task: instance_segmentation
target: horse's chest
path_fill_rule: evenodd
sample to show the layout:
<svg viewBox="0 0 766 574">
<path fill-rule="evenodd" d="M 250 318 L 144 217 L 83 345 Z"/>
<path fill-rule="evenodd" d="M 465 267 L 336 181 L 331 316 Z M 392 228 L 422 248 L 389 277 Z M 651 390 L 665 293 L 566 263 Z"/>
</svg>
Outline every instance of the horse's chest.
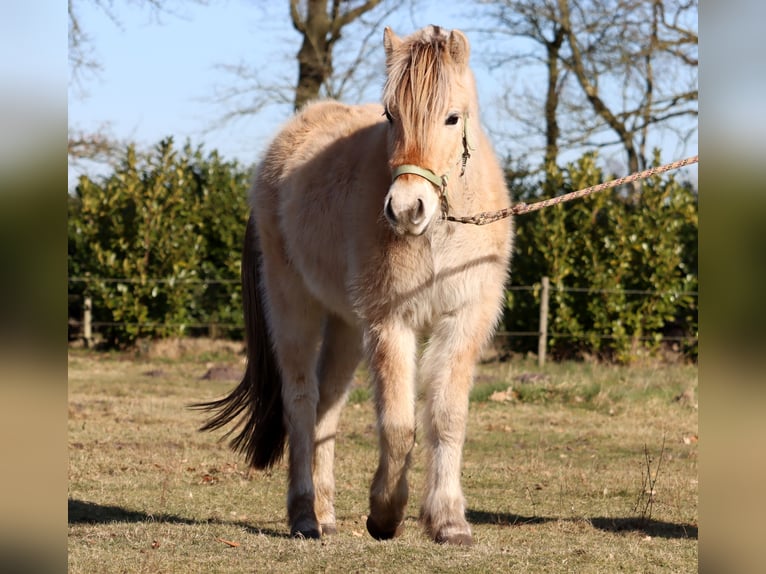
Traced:
<svg viewBox="0 0 766 574">
<path fill-rule="evenodd" d="M 468 301 L 463 285 L 453 280 L 439 279 L 434 278 L 423 291 L 402 304 L 398 310 L 398 313 L 410 327 L 419 330 L 424 330 L 433 324 L 436 319 L 443 316 L 452 314 L 466 305 Z"/>
<path fill-rule="evenodd" d="M 419 330 L 426 329 L 440 317 L 453 314 L 476 300 L 480 285 L 469 271 L 464 262 L 446 259 L 440 260 L 433 258 L 429 261 L 424 261 L 421 269 L 417 272 L 405 270 L 399 274 L 399 288 L 394 290 L 392 311 L 412 327 Z"/>
</svg>

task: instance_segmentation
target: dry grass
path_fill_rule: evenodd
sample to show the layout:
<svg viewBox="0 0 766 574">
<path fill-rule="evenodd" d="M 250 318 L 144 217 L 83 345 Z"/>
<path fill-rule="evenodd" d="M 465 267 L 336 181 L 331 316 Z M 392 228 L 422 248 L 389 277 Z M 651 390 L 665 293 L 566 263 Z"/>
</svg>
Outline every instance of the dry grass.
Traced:
<svg viewBox="0 0 766 574">
<path fill-rule="evenodd" d="M 364 527 L 368 490 L 377 458 L 373 411 L 362 387 L 344 413 L 337 449 L 337 508 L 340 534 L 320 542 L 289 539 L 284 515 L 285 473 L 282 465 L 268 473 L 249 473 L 241 459 L 219 444 L 215 435 L 197 433 L 200 417 L 184 405 L 224 394 L 235 382 L 201 378 L 214 362 L 241 367 L 236 356 L 222 351 L 198 361 L 190 357 L 138 359 L 76 351 L 69 354 L 69 572 L 462 572 L 513 571 L 536 572 L 697 572 L 697 367 L 673 365 L 632 368 L 573 363 L 549 366 L 542 372 L 527 361 L 481 366 L 474 391 L 465 454 L 463 482 L 476 544 L 470 549 L 437 546 L 426 538 L 416 520 L 423 473 L 421 453 L 417 452 L 411 478 L 412 491 L 405 534 L 392 542 L 373 542 Z M 644 448 L 651 454 L 651 471 L 656 469 L 664 438 L 665 446 L 653 494 L 642 491 L 647 469 Z M 653 497 L 650 517 L 638 502 Z"/>
</svg>

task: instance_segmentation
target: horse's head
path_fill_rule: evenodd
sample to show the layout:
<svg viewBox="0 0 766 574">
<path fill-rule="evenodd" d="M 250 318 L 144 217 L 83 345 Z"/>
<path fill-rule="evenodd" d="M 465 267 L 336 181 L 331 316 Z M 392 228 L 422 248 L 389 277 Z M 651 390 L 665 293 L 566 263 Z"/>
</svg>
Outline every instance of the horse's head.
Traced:
<svg viewBox="0 0 766 574">
<path fill-rule="evenodd" d="M 447 208 L 447 180 L 461 177 L 469 151 L 470 134 L 467 121 L 477 110 L 474 79 L 468 65 L 470 48 L 467 38 L 459 31 L 446 32 L 436 26 L 430 26 L 404 39 L 397 37 L 389 28 L 385 28 L 384 43 L 386 55 L 387 78 L 383 98 L 386 116 L 389 122 L 389 165 L 393 180 L 384 203 L 384 215 L 397 234 L 421 235 Z"/>
</svg>

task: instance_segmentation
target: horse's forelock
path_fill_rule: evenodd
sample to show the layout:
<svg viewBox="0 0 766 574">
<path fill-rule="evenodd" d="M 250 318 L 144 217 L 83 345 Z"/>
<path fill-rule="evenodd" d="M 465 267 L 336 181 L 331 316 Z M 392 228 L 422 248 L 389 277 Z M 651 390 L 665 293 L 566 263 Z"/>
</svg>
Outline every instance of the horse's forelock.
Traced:
<svg viewBox="0 0 766 574">
<path fill-rule="evenodd" d="M 384 105 L 402 119 L 402 124 L 407 141 L 425 141 L 430 121 L 444 114 L 448 105 L 448 98 L 456 67 L 451 61 L 448 50 L 448 36 L 437 25 L 423 30 L 418 34 L 405 40 L 389 58 L 386 83 L 383 96 Z"/>
</svg>

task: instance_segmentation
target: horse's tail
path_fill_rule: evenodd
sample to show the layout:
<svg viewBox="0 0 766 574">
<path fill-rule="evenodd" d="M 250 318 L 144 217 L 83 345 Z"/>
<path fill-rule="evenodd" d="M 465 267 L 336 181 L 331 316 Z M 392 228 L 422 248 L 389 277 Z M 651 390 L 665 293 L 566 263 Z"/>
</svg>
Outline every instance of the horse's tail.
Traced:
<svg viewBox="0 0 766 574">
<path fill-rule="evenodd" d="M 231 437 L 229 444 L 232 449 L 245 455 L 248 463 L 256 469 L 267 469 L 280 460 L 285 449 L 286 435 L 281 394 L 282 380 L 268 328 L 259 278 L 261 264 L 259 247 L 252 214 L 247 224 L 242 261 L 242 291 L 247 353 L 247 366 L 242 381 L 230 394 L 219 400 L 195 404 L 191 407 L 214 413 L 200 431 L 211 431 L 219 429 L 235 421 L 235 426 L 225 434 L 223 438 Z"/>
</svg>

